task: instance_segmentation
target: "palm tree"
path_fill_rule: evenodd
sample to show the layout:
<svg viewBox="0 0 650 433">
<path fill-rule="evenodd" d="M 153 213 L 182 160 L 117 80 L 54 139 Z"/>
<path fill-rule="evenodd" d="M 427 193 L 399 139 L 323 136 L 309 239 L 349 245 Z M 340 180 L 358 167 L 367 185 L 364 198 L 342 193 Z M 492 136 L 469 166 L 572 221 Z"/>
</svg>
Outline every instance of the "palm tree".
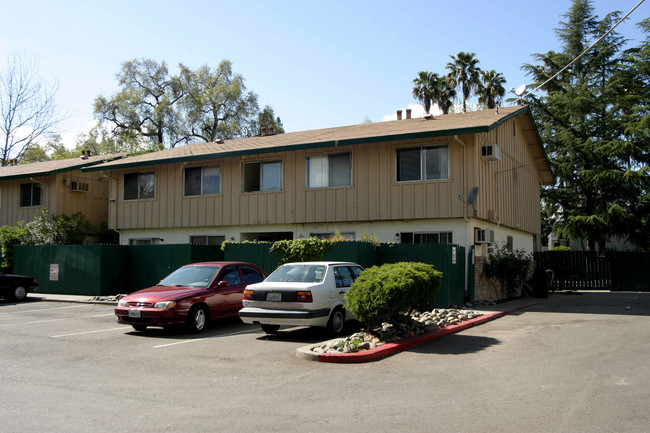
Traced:
<svg viewBox="0 0 650 433">
<path fill-rule="evenodd" d="M 413 97 L 423 103 L 426 113 L 428 114 L 430 110 L 432 102 L 432 91 L 436 84 L 436 80 L 433 77 L 438 75 L 425 71 L 420 71 L 417 76 L 413 81 L 414 86 L 412 91 Z"/>
<path fill-rule="evenodd" d="M 481 71 L 481 81 L 476 89 L 476 93 L 479 97 L 479 103 L 483 103 L 486 104 L 487 108 L 492 109 L 500 105 L 506 92 L 505 88 L 503 86 L 506 82 L 506 80 L 501 73 L 497 73 L 495 70 Z"/>
<path fill-rule="evenodd" d="M 453 88 L 460 88 L 463 98 L 463 111 L 466 112 L 466 101 L 469 97 L 473 89 L 480 83 L 480 79 L 479 75 L 481 70 L 477 65 L 480 61 L 475 58 L 475 53 L 458 52 L 456 56 L 450 56 L 453 61 L 448 63 L 446 67 L 450 71 L 447 76 Z"/>
<path fill-rule="evenodd" d="M 448 114 L 450 109 L 453 104 L 453 100 L 456 96 L 456 92 L 454 88 L 450 87 L 449 80 L 444 76 L 440 76 L 437 74 L 432 74 L 435 78 L 435 85 L 433 89 L 432 96 L 433 101 L 437 104 L 438 108 L 444 113 L 442 114 Z"/>
</svg>

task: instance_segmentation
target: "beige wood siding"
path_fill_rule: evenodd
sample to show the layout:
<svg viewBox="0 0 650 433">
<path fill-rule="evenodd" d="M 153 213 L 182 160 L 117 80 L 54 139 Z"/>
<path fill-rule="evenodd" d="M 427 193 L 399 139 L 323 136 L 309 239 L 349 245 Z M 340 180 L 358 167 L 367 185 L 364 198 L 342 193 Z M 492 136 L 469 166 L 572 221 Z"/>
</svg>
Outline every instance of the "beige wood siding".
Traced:
<svg viewBox="0 0 650 433">
<path fill-rule="evenodd" d="M 532 233 L 539 234 L 541 229 L 540 210 L 540 181 L 535 169 L 534 161 L 529 152 L 527 143 L 523 141 L 523 134 L 516 119 L 500 126 L 489 133 L 472 136 L 468 150 L 469 154 L 468 189 L 475 185 L 479 186 L 479 194 L 476 206 L 479 218 L 491 221 L 498 224 Z M 485 144 L 498 144 L 501 148 L 501 161 L 486 161 L 481 159 L 481 146 Z"/>
<path fill-rule="evenodd" d="M 459 195 L 466 197 L 473 185 L 480 187 L 477 205 L 477 217 L 488 220 L 494 214 L 493 221 L 534 233 L 539 233 L 539 181 L 534 174 L 531 160 L 520 134 L 512 136 L 512 124 L 508 122 L 487 134 L 461 136 L 465 149 L 452 137 L 374 143 L 219 159 L 116 170 L 112 172 L 114 190 L 112 196 L 116 201 L 112 223 L 116 229 L 158 228 L 335 222 L 380 221 L 464 217 L 466 205 L 459 199 Z M 396 182 L 396 148 L 425 145 L 449 144 L 449 179 L 428 181 Z M 351 152 L 351 186 L 324 188 L 306 188 L 306 161 L 309 156 Z M 280 160 L 283 164 L 282 191 L 242 192 L 242 167 L 245 162 Z M 221 166 L 221 194 L 209 196 L 184 197 L 184 167 Z M 132 172 L 156 172 L 156 198 L 141 200 L 123 200 L 124 174 Z M 480 159 L 480 145 L 484 142 L 499 143 L 503 156 L 501 161 L 485 162 Z M 473 206 L 467 206 L 468 217 L 473 215 Z"/>
<path fill-rule="evenodd" d="M 73 170 L 54 175 L 41 177 L 33 177 L 34 181 L 40 183 L 42 188 L 42 206 L 20 207 L 20 184 L 34 182 L 27 178 L 4 181 L 0 183 L 2 191 L 0 202 L 0 225 L 14 225 L 20 221 L 30 222 L 33 216 L 41 212 L 45 207 L 51 215 L 72 215 L 79 212 L 83 213 L 87 220 L 94 225 L 100 224 L 102 220 L 108 220 L 108 196 L 109 186 L 108 179 L 100 172 L 85 173 L 78 170 Z M 72 181 L 88 183 L 88 192 L 72 191 L 70 185 Z"/>
</svg>

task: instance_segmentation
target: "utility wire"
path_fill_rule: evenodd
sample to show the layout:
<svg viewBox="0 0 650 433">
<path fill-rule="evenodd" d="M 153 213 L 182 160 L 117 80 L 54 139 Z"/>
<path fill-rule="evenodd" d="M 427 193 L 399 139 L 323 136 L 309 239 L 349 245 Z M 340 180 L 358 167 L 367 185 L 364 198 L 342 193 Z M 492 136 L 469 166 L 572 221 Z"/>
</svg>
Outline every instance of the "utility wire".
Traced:
<svg viewBox="0 0 650 433">
<path fill-rule="evenodd" d="M 646 0 L 642 0 L 635 6 L 622 18 L 612 27 L 591 45 L 564 67 L 543 83 L 531 91 L 519 97 L 514 101 L 519 101 L 524 98 L 532 94 L 537 91 L 564 71 L 568 68 L 583 56 L 611 32 L 642 4 Z"/>
</svg>

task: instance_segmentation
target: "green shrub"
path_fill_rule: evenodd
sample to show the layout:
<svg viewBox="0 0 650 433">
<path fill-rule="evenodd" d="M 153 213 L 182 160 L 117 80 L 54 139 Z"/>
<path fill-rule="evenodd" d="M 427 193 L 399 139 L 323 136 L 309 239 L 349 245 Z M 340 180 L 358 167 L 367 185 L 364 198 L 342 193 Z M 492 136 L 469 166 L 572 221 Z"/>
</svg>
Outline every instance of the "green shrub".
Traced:
<svg viewBox="0 0 650 433">
<path fill-rule="evenodd" d="M 345 295 L 345 308 L 352 312 L 358 320 L 366 324 L 367 329 L 372 329 L 377 324 L 382 322 L 400 320 L 413 309 L 429 310 L 434 307 L 437 292 L 441 284 L 442 272 L 436 271 L 432 265 L 413 262 L 401 262 L 393 264 L 386 264 L 369 268 L 363 271 Z"/>
<path fill-rule="evenodd" d="M 322 240 L 315 237 L 306 238 L 291 240 L 283 240 L 274 242 L 270 250 L 271 252 L 276 253 L 282 256 L 280 265 L 293 262 L 318 261 L 322 261 L 325 253 L 334 247 L 335 242 L 330 240 Z"/>
<path fill-rule="evenodd" d="M 485 262 L 482 272 L 484 276 L 488 278 L 492 284 L 498 299 L 512 298 L 518 296 L 521 287 L 528 277 L 532 264 L 532 259 L 531 255 L 522 250 L 509 251 L 505 245 L 497 245 L 493 253 L 489 254 L 489 260 Z M 499 293 L 497 282 L 500 282 L 501 292 Z"/>
<path fill-rule="evenodd" d="M 552 251 L 571 251 L 571 248 L 567 246 L 555 246 L 557 247 L 553 247 Z"/>
<path fill-rule="evenodd" d="M 11 226 L 7 225 L 0 227 L 0 241 L 2 260 L 1 267 L 9 270 L 13 270 L 14 258 L 14 246 L 29 243 L 29 230 L 24 226 L 24 222 L 20 221 L 16 226 Z"/>
</svg>

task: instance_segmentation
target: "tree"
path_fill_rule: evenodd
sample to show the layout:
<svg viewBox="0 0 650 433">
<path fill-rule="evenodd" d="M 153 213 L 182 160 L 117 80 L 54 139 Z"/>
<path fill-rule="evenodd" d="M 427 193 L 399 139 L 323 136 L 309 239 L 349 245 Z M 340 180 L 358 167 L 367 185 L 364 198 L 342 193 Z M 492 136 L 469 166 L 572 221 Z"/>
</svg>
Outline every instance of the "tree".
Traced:
<svg viewBox="0 0 650 433">
<path fill-rule="evenodd" d="M 26 150 L 33 146 L 43 136 L 54 129 L 64 118 L 58 114 L 58 108 L 55 101 L 58 85 L 47 81 L 38 75 L 38 66 L 35 62 L 26 60 L 19 54 L 15 52 L 7 55 L 6 69 L 0 72 L 0 137 L 2 141 L 0 145 L 0 164 L 6 167 L 11 159 L 21 160 Z"/>
<path fill-rule="evenodd" d="M 59 134 L 52 134 L 42 146 L 35 142 L 24 151 L 21 163 L 29 163 L 72 158 L 80 154 L 66 148 Z"/>
<path fill-rule="evenodd" d="M 179 117 L 174 105 L 185 95 L 179 77 L 170 77 L 167 66 L 164 61 L 160 64 L 153 60 L 148 59 L 134 60 L 123 62 L 121 71 L 116 75 L 118 82 L 122 89 L 109 99 L 99 95 L 95 100 L 94 107 L 95 116 L 100 120 L 109 122 L 114 125 L 114 131 L 118 134 L 141 137 L 153 143 L 157 148 L 174 147 L 186 138 L 180 134 Z"/>
<path fill-rule="evenodd" d="M 258 111 L 257 95 L 252 92 L 246 92 L 243 76 L 232 73 L 232 63 L 224 59 L 214 71 L 206 65 L 193 72 L 182 64 L 180 78 L 185 94 L 181 102 L 185 129 L 184 133 L 187 140 L 211 142 L 220 139 L 229 139 L 241 137 L 246 135 L 246 129 Z"/>
<path fill-rule="evenodd" d="M 643 65 L 637 64 L 635 57 L 644 47 L 624 55 L 621 51 L 625 41 L 615 32 L 610 33 L 593 49 L 581 56 L 588 46 L 607 32 L 618 18 L 618 12 L 609 14 L 601 22 L 593 13 L 593 8 L 590 0 L 575 0 L 556 31 L 563 51 L 535 55 L 536 60 L 542 64 L 523 66 L 544 93 L 540 95 L 531 95 L 527 100 L 533 109 L 543 143 L 556 179 L 556 184 L 542 190 L 544 206 L 550 208 L 545 213 L 553 223 L 553 229 L 558 235 L 588 242 L 589 249 L 593 251 L 611 237 L 626 237 L 648 248 L 647 228 L 643 236 L 643 217 L 648 214 L 648 164 L 650 145 L 646 129 L 638 122 L 648 110 L 648 75 L 643 76 Z M 640 74 L 635 70 L 637 66 L 642 67 Z"/>
<path fill-rule="evenodd" d="M 486 105 L 488 109 L 493 109 L 501 104 L 506 92 L 503 86 L 506 82 L 506 80 L 501 73 L 497 73 L 494 69 L 487 71 L 481 71 L 480 76 L 480 81 L 476 89 L 476 93 L 479 97 L 479 103 Z"/>
<path fill-rule="evenodd" d="M 283 133 L 285 132 L 280 118 L 275 116 L 273 108 L 267 105 L 262 111 L 258 113 L 257 118 L 252 120 L 248 128 L 246 136 L 252 137 L 261 135 L 261 128 L 266 128 L 267 134 L 272 134 L 270 133 L 277 134 Z"/>
<path fill-rule="evenodd" d="M 434 77 L 435 74 L 425 71 L 420 71 L 417 77 L 412 81 L 414 85 L 412 90 L 413 98 L 419 101 L 424 105 L 425 111 L 428 115 L 430 111 L 433 98 L 433 89 L 437 83 Z"/>
<path fill-rule="evenodd" d="M 89 150 L 92 155 L 103 155 L 119 153 L 136 153 L 142 150 L 137 138 L 131 135 L 125 134 L 115 134 L 105 128 L 101 122 L 86 132 L 79 134 L 77 138 L 77 142 L 74 151 L 75 155 L 80 155 L 82 151 Z"/>
<path fill-rule="evenodd" d="M 453 101 L 456 96 L 456 92 L 454 88 L 450 87 L 450 83 L 447 77 L 436 74 L 433 74 L 433 78 L 435 82 L 432 92 L 432 98 L 440 110 L 445 114 L 449 114 L 449 110 L 453 105 Z"/>
<path fill-rule="evenodd" d="M 451 55 L 452 61 L 447 64 L 446 68 L 450 71 L 447 76 L 453 88 L 460 88 L 463 99 L 463 111 L 466 112 L 466 102 L 473 90 L 480 82 L 480 68 L 477 66 L 479 62 L 475 57 L 475 53 L 458 52 L 455 56 Z"/>
</svg>

